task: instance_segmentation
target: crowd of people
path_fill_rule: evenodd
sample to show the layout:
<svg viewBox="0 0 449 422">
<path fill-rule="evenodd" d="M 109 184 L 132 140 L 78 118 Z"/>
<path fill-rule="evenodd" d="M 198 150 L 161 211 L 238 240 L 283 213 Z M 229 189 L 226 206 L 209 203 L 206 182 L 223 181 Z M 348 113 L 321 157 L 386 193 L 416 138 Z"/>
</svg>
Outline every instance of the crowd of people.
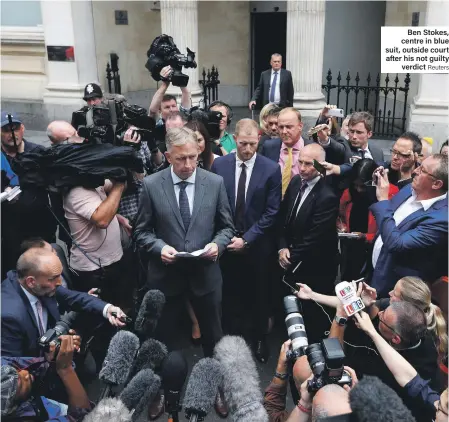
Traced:
<svg viewBox="0 0 449 422">
<path fill-rule="evenodd" d="M 437 152 L 418 134 L 406 131 L 396 139 L 388 162 L 373 137 L 374 117 L 366 111 L 356 112 L 342 120 L 341 130 L 328 104 L 319 115 L 315 129 L 304 134 L 301 112 L 293 107 L 292 89 L 280 55 L 272 55 L 271 69 L 263 74 L 250 108 L 261 98 L 265 98 L 259 122 L 246 118 L 239 120 L 231 134 L 232 107 L 217 100 L 208 109 L 220 113 L 219 136 L 213 140 L 204 122 L 190 117 L 190 92 L 184 86 L 179 109 L 175 97 L 166 93 L 172 68 L 162 68 L 163 81 L 150 103 L 149 116 L 166 129 L 165 139 L 156 146 L 142 141 L 137 127 L 130 126 L 118 136 L 138 155 L 144 172 L 133 171 L 127 181 L 110 179 L 95 188 L 79 185 L 63 192 L 24 185 L 16 198 L 2 200 L 1 386 L 2 416 L 14 420 L 81 420 L 93 407 L 82 385 L 96 377 L 106 354 L 106 345 L 116 330 L 125 327 L 127 317 L 135 318 L 145 292 L 156 288 L 166 296 L 154 336 L 172 350 L 182 349 L 183 320 L 188 320 L 193 342 L 202 346 L 204 357 L 214 357 L 214 347 L 224 335 L 243 336 L 252 347 L 256 360 L 266 364 L 270 353 L 268 338 L 275 322 L 283 320 L 282 298 L 294 291 L 300 301 L 309 345 L 328 337 L 338 339 L 346 353 L 345 367 L 352 380 L 351 385 L 328 384 L 313 394 L 306 385 L 313 377 L 306 355 L 293 361 L 286 356 L 292 340 L 283 343 L 274 378 L 265 393 L 264 406 L 270 421 L 306 421 L 355 412 L 351 405 L 358 378 L 379 377 L 389 394 L 398 394 L 416 421 L 444 420 L 448 412 L 447 385 L 447 324 L 448 218 L 448 141 Z M 2 194 L 20 186 L 20 178 L 14 170 L 17 158 L 41 153 L 44 148 L 26 140 L 25 127 L 18 115 L 1 112 Z M 87 145 L 70 122 L 50 122 L 47 133 L 54 152 L 62 145 Z M 366 309 L 349 318 L 335 294 L 335 284 L 341 280 L 352 281 Z M 77 311 L 70 334 L 61 336 L 57 354 L 53 342 L 49 348 L 41 346 L 44 338 L 68 311 Z M 101 87 L 92 83 L 85 87 L 86 108 L 103 104 Z M 149 417 L 154 421 L 164 412 L 164 393 L 162 389 L 149 406 Z M 225 418 L 229 411 L 221 388 L 215 400 L 216 413 Z M 297 404 L 293 411 L 285 410 L 289 377 L 291 393 Z M 37 383 L 46 374 L 51 382 Z"/>
</svg>

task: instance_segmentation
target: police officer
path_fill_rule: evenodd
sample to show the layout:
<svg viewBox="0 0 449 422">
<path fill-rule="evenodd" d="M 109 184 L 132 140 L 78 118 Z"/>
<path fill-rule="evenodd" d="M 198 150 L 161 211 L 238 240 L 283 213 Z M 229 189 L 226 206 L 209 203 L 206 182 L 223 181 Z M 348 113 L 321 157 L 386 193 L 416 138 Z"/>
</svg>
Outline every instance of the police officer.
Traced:
<svg viewBox="0 0 449 422">
<path fill-rule="evenodd" d="M 86 101 L 89 107 L 95 105 L 97 105 L 101 103 L 103 99 L 103 94 L 101 89 L 100 86 L 94 83 L 88 83 L 84 89 L 84 98 L 83 96 L 84 101 Z"/>
</svg>

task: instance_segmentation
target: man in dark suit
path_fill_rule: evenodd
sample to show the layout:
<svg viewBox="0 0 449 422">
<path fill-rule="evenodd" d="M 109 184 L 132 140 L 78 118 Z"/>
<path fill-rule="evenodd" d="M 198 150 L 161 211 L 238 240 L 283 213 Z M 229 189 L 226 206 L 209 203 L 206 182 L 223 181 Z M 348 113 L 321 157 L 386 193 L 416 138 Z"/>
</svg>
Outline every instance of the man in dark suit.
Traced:
<svg viewBox="0 0 449 422">
<path fill-rule="evenodd" d="M 223 177 L 237 232 L 231 241 L 221 262 L 224 281 L 223 292 L 223 321 L 225 332 L 229 334 L 246 335 L 244 325 L 249 322 L 252 339 L 255 343 L 255 353 L 259 361 L 265 363 L 268 358 L 268 347 L 265 339 L 268 328 L 269 306 L 268 296 L 269 292 L 268 262 L 274 251 L 274 226 L 281 199 L 281 172 L 278 164 L 256 153 L 259 135 L 257 123 L 250 119 L 242 119 L 237 123 L 235 131 L 237 152 L 215 159 L 211 171 Z"/>
<path fill-rule="evenodd" d="M 291 284 L 301 282 L 308 284 L 315 290 L 324 294 L 334 294 L 334 282 L 337 274 L 338 258 L 338 243 L 336 225 L 339 203 L 338 197 L 313 166 L 313 160 L 320 162 L 324 159 L 325 153 L 323 148 L 317 144 L 306 145 L 301 151 L 299 161 L 299 174 L 292 179 L 282 202 L 279 217 L 280 228 L 279 251 L 279 263 L 285 271 L 285 280 Z M 309 340 L 309 343 L 317 341 L 324 336 L 324 331 L 328 330 L 330 325 L 326 316 L 319 307 L 312 302 L 303 301 L 303 307 L 304 319 Z"/>
<path fill-rule="evenodd" d="M 77 311 L 88 312 L 107 317 L 112 324 L 118 326 L 125 325 L 111 314 L 116 311 L 119 317 L 124 315 L 120 309 L 88 294 L 69 290 L 62 286 L 62 265 L 57 255 L 50 251 L 40 248 L 32 248 L 21 255 L 17 263 L 17 272 L 13 271 L 8 272 L 8 277 L 1 285 L 1 326 L 2 330 L 1 343 L 1 351 L 3 356 L 41 356 L 42 352 L 38 345 L 38 339 L 50 328 L 54 327 L 61 317 L 60 311 L 62 307 Z"/>
<path fill-rule="evenodd" d="M 271 69 L 265 71 L 261 73 L 260 79 L 249 105 L 250 110 L 256 103 L 260 109 L 268 103 L 273 103 L 278 105 L 281 107 L 293 107 L 293 102 L 294 90 L 291 72 L 282 68 L 282 56 L 279 54 L 273 54 L 270 61 Z"/>
<path fill-rule="evenodd" d="M 166 303 L 159 322 L 156 335 L 172 350 L 180 347 L 178 331 L 178 318 L 184 307 L 184 296 L 189 296 L 201 329 L 203 349 L 205 356 L 212 356 L 215 343 L 222 337 L 221 318 L 221 295 L 222 279 L 217 257 L 224 252 L 234 235 L 234 229 L 229 202 L 227 197 L 223 179 L 215 174 L 197 168 L 198 149 L 196 135 L 188 128 L 175 128 L 167 131 L 166 140 L 167 149 L 166 156 L 172 167 L 145 178 L 135 225 L 134 237 L 139 247 L 149 253 L 148 276 L 148 287 L 162 290 L 166 297 Z M 194 258 L 182 256 L 178 252 L 193 252 L 202 249 L 206 250 L 200 257 Z"/>
<path fill-rule="evenodd" d="M 281 168 L 282 178 L 282 194 L 284 195 L 291 178 L 299 173 L 299 155 L 304 146 L 314 142 L 308 139 L 304 140 L 302 137 L 303 124 L 301 120 L 301 113 L 293 107 L 284 108 L 279 114 L 278 121 L 278 130 L 280 138 L 270 139 L 265 142 L 260 150 L 260 154 L 279 164 Z"/>
<path fill-rule="evenodd" d="M 425 159 L 413 172 L 414 176 L 412 183 L 404 187 L 389 201 L 387 193 L 389 183 L 387 170 L 378 169 L 377 177 L 378 181 L 376 192 L 378 202 L 374 204 L 370 208 L 376 220 L 378 228 L 378 235 L 374 243 L 372 261 L 374 270 L 370 285 L 376 288 L 379 297 L 388 297 L 388 293 L 399 279 L 406 276 L 415 276 L 431 283 L 441 276 L 447 274 L 448 256 L 448 201 L 447 197 L 448 185 L 448 157 L 443 155 L 435 154 Z"/>
</svg>

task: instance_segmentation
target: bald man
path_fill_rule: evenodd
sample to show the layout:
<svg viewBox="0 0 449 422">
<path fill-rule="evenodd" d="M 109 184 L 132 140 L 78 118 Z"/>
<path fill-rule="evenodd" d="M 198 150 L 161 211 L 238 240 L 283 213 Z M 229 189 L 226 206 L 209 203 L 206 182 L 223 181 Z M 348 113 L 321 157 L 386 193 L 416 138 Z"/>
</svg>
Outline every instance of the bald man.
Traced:
<svg viewBox="0 0 449 422">
<path fill-rule="evenodd" d="M 339 200 L 331 188 L 313 165 L 314 160 L 321 162 L 325 156 L 325 150 L 318 144 L 308 144 L 301 150 L 298 161 L 299 173 L 293 177 L 288 187 L 281 205 L 280 215 L 279 264 L 284 270 L 285 279 L 294 287 L 294 283 L 304 282 L 323 294 L 334 294 L 334 282 L 337 274 L 338 256 L 338 241 L 336 229 L 336 221 L 338 213 Z M 309 344 L 317 342 L 324 337 L 324 331 L 329 330 L 330 324 L 322 310 L 312 301 L 303 302 L 304 319 L 309 339 Z M 287 289 L 284 294 L 291 294 Z"/>
<path fill-rule="evenodd" d="M 112 325 L 123 326 L 124 324 L 111 313 L 116 313 L 118 318 L 124 315 L 120 308 L 116 307 L 88 294 L 74 291 L 62 287 L 62 265 L 57 255 L 51 251 L 44 248 L 31 248 L 22 254 L 17 261 L 17 271 L 8 271 L 8 278 L 1 283 L 1 352 L 2 356 L 24 357 L 42 356 L 42 351 L 39 347 L 38 340 L 48 329 L 53 328 L 61 318 L 60 312 L 61 308 L 89 313 L 107 318 Z M 92 324 L 98 324 L 96 320 L 92 319 Z"/>
<path fill-rule="evenodd" d="M 323 418 L 349 414 L 352 413 L 349 401 L 349 392 L 337 384 L 328 384 L 317 391 L 313 399 L 312 412 L 312 421 L 316 421 Z"/>
<path fill-rule="evenodd" d="M 58 121 L 58 120 L 50 123 L 47 128 L 47 135 L 49 138 L 52 145 L 58 145 L 66 141 L 70 138 L 76 134 L 75 128 L 69 123 L 65 121 Z"/>
</svg>

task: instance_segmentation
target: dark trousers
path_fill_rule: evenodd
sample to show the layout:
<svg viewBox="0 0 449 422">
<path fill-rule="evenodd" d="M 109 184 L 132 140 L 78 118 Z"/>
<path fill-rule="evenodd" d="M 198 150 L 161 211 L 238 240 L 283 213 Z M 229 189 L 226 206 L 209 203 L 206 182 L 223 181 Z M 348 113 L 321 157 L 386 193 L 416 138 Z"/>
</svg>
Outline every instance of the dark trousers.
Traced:
<svg viewBox="0 0 449 422">
<path fill-rule="evenodd" d="M 215 344 L 220 340 L 223 335 L 221 324 L 221 289 L 218 289 L 205 295 L 201 296 L 195 296 L 191 294 L 188 296 L 198 320 L 201 333 L 202 346 L 205 357 L 212 357 Z M 180 326 L 179 321 L 182 315 L 185 315 L 185 294 L 166 297 L 166 302 L 155 332 L 155 337 L 166 345 L 169 351 L 182 349 L 182 345 L 180 341 Z"/>
<path fill-rule="evenodd" d="M 268 257 L 264 258 L 257 250 L 249 250 L 237 253 L 226 252 L 220 260 L 220 265 L 223 276 L 223 327 L 226 334 L 248 336 L 250 332 L 253 340 L 260 340 L 267 333 L 270 310 L 268 303 L 268 295 L 269 291 L 268 284 L 270 279 L 267 265 Z"/>
</svg>

